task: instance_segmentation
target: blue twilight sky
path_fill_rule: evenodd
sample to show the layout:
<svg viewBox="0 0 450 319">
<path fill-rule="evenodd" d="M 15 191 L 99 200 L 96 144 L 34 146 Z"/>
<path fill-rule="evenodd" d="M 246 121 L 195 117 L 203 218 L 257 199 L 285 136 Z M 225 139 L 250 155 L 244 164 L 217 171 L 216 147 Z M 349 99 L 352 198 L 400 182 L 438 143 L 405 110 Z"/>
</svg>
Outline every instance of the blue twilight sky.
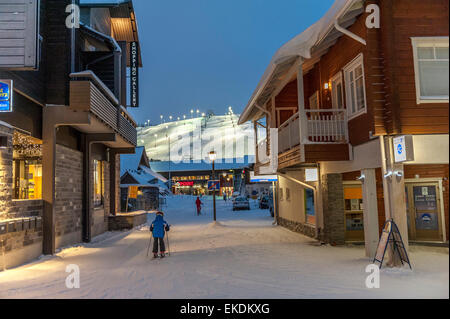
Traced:
<svg viewBox="0 0 450 319">
<path fill-rule="evenodd" d="M 137 17 L 144 66 L 140 72 L 140 108 L 130 110 L 140 124 L 150 119 L 152 124 L 160 124 L 160 114 L 167 118 L 171 115 L 175 118 L 184 114 L 190 117 L 189 111 L 193 108 L 205 112 L 212 109 L 216 114 L 226 114 L 228 106 L 232 106 L 235 113 L 240 113 L 246 105 L 273 55 L 280 46 L 321 18 L 334 2 L 333 0 L 147 0 L 133 0 Z"/>
</svg>

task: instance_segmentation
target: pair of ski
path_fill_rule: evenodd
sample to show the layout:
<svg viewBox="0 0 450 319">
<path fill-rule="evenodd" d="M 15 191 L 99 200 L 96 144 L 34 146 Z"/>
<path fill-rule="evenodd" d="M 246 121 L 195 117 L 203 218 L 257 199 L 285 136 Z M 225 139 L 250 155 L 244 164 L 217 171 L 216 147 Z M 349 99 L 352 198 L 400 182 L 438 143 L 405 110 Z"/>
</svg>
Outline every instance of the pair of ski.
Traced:
<svg viewBox="0 0 450 319">
<path fill-rule="evenodd" d="M 164 254 L 163 258 L 161 255 L 159 255 L 155 256 L 154 254 L 153 259 L 163 259 L 168 257 L 169 255 L 170 257 L 170 245 L 167 237 L 167 242 L 168 242 L 167 244 L 169 248 L 169 252 Z M 153 237 L 150 237 L 150 241 L 148 247 L 147 254 L 147 258 L 149 257 L 150 249 Z"/>
</svg>

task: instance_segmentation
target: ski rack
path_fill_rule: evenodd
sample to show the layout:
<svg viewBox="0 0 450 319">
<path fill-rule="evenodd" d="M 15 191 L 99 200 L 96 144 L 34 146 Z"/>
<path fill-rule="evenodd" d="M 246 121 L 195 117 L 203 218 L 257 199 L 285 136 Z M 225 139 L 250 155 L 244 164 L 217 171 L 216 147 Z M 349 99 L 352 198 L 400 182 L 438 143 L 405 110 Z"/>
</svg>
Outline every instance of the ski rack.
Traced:
<svg viewBox="0 0 450 319">
<path fill-rule="evenodd" d="M 412 268 L 405 246 L 399 230 L 393 219 L 388 219 L 385 223 L 383 227 L 383 232 L 380 238 L 376 254 L 373 261 L 373 264 L 379 263 L 379 268 L 381 269 L 383 264 L 388 244 L 391 244 L 393 251 L 397 253 L 403 266 L 406 262 L 412 271 Z M 382 249 L 381 259 L 379 254 Z"/>
</svg>

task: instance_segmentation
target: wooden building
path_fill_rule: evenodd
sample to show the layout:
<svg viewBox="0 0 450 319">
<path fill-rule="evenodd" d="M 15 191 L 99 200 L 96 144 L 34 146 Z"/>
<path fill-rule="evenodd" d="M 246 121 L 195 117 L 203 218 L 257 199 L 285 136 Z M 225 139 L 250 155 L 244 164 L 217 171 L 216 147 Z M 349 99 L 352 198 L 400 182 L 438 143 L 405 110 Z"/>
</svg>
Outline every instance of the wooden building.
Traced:
<svg viewBox="0 0 450 319">
<path fill-rule="evenodd" d="M 240 119 L 240 123 L 253 121 L 258 135 L 256 174 L 278 173 L 278 223 L 292 229 L 327 242 L 337 244 L 365 241 L 367 255 L 373 257 L 382 227 L 387 218 L 392 218 L 399 226 L 403 238 L 419 242 L 448 243 L 449 229 L 448 205 L 449 137 L 449 81 L 449 28 L 448 1 L 444 0 L 338 0 L 322 19 L 279 49 L 257 87 Z"/>
<path fill-rule="evenodd" d="M 94 237 L 108 230 L 108 218 L 119 210 L 120 153 L 133 153 L 137 142 L 136 124 L 127 110 L 127 69 L 131 64 L 130 46 L 139 42 L 132 0 L 110 1 L 80 0 L 0 0 L 0 82 L 9 85 L 12 101 L 9 110 L 5 107 L 0 114 L 0 135 L 3 142 L 0 152 L 0 225 L 6 225 L 6 231 L 0 234 L 0 247 L 5 254 L 4 267 L 13 267 L 43 254 L 53 254 L 58 248 L 80 242 L 89 242 Z"/>
</svg>

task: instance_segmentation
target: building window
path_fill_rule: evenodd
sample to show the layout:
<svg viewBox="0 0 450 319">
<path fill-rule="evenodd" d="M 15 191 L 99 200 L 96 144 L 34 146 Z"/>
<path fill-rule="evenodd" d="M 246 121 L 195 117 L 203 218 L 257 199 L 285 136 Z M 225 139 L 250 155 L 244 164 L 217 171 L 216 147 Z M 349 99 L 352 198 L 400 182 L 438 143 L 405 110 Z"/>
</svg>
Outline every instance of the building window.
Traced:
<svg viewBox="0 0 450 319">
<path fill-rule="evenodd" d="M 349 118 L 353 118 L 365 113 L 367 109 L 366 102 L 365 82 L 364 75 L 363 56 L 361 53 L 359 56 L 347 65 L 344 69 L 345 83 L 346 89 L 347 103 L 347 107 Z"/>
<path fill-rule="evenodd" d="M 42 199 L 42 141 L 16 131 L 13 137 L 13 200 L 29 200 Z"/>
<path fill-rule="evenodd" d="M 291 199 L 290 194 L 290 189 L 288 188 L 286 188 L 286 200 L 289 201 L 290 201 L 290 197 Z"/>
<path fill-rule="evenodd" d="M 344 93 L 342 79 L 342 75 L 340 71 L 339 73 L 334 76 L 331 81 L 332 99 L 332 105 L 333 109 L 343 109 L 344 107 Z"/>
<path fill-rule="evenodd" d="M 421 38 L 412 38 L 416 87 L 417 103 L 448 103 L 449 99 L 449 37 L 429 37 Z"/>
<path fill-rule="evenodd" d="M 93 201 L 94 207 L 99 207 L 103 205 L 104 184 L 103 175 L 103 162 L 95 160 L 93 162 L 93 171 L 94 185 L 93 183 L 94 188 Z"/>
<path fill-rule="evenodd" d="M 309 99 L 310 108 L 311 110 L 315 110 L 319 109 L 319 91 L 316 91 Z"/>
</svg>

